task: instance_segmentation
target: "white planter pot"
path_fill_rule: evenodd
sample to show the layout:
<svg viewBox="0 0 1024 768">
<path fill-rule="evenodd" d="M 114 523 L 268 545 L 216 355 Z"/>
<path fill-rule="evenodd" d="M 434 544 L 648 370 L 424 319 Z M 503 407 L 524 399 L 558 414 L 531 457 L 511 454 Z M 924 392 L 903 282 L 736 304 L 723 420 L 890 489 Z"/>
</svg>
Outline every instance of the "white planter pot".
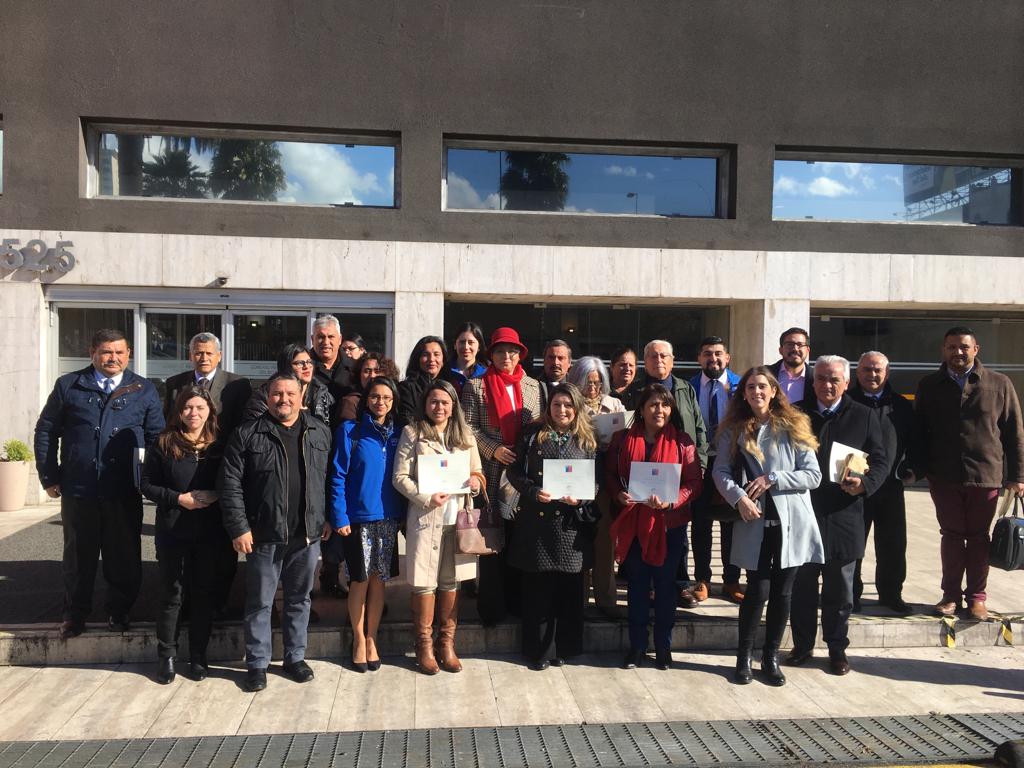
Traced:
<svg viewBox="0 0 1024 768">
<path fill-rule="evenodd" d="M 24 507 L 27 493 L 30 473 L 30 462 L 22 462 L 0 461 L 0 511 L 18 511 Z"/>
</svg>

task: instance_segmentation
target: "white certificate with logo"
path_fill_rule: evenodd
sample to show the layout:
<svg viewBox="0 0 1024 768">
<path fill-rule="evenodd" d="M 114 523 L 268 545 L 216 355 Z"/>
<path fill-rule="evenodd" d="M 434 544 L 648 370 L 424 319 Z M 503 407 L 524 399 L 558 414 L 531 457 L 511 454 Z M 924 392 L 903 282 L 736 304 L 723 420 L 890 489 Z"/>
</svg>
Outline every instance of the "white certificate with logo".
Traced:
<svg viewBox="0 0 1024 768">
<path fill-rule="evenodd" d="M 656 495 L 662 502 L 675 502 L 679 494 L 682 464 L 657 463 L 653 462 L 633 462 L 630 466 L 630 472 L 627 491 L 630 497 L 637 501 L 644 501 Z"/>
<path fill-rule="evenodd" d="M 554 500 L 569 497 L 578 500 L 593 500 L 595 496 L 595 461 L 587 459 L 579 460 L 544 459 L 543 464 L 544 481 L 543 488 Z"/>
<path fill-rule="evenodd" d="M 446 493 L 464 493 L 469 489 L 470 469 L 470 452 L 464 450 L 446 454 L 422 454 L 417 457 L 417 481 L 419 492 L 425 494 Z"/>
<path fill-rule="evenodd" d="M 592 418 L 592 422 L 598 435 L 599 443 L 603 446 L 608 444 L 616 432 L 626 429 L 632 424 L 634 416 L 634 411 L 627 411 L 623 412 L 605 413 L 595 415 Z"/>
</svg>

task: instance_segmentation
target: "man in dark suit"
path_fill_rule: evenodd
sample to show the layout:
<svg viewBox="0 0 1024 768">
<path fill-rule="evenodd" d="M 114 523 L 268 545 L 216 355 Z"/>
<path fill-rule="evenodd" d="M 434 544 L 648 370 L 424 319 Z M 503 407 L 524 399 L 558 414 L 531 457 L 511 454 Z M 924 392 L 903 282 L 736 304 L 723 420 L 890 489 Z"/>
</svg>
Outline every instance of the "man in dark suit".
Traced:
<svg viewBox="0 0 1024 768">
<path fill-rule="evenodd" d="M 781 333 L 779 352 L 783 357 L 768 367 L 779 382 L 780 387 L 791 403 L 808 414 L 816 410 L 816 400 L 812 384 L 813 376 L 807 363 L 811 354 L 808 331 L 798 327 L 792 327 Z"/>
<path fill-rule="evenodd" d="M 790 665 L 801 665 L 811 658 L 816 636 L 819 576 L 821 580 L 821 619 L 823 640 L 828 644 L 831 673 L 846 675 L 851 670 L 845 652 L 848 645 L 848 622 L 853 603 L 853 581 L 856 562 L 863 556 L 865 544 L 863 498 L 874 494 L 888 478 L 889 464 L 877 415 L 865 406 L 852 400 L 847 393 L 851 367 L 844 357 L 826 355 L 818 358 L 813 368 L 813 389 L 817 406 L 810 416 L 813 429 L 819 440 L 818 459 L 822 472 L 822 482 L 810 495 L 825 550 L 824 564 L 808 563 L 800 566 L 792 594 L 791 627 L 794 647 L 788 658 Z M 867 454 L 868 470 L 865 474 L 850 475 L 842 482 L 832 481 L 838 470 L 829 462 L 833 446 L 839 443 Z"/>
<path fill-rule="evenodd" d="M 197 386 L 208 390 L 217 411 L 220 441 L 225 444 L 233 431 L 241 423 L 243 412 L 252 392 L 251 383 L 246 377 L 220 369 L 222 351 L 220 339 L 211 332 L 202 332 L 195 335 L 189 342 L 189 355 L 194 369 L 171 377 L 165 382 L 164 418 L 170 418 L 170 413 L 180 392 L 188 387 Z M 218 546 L 213 603 L 216 615 L 223 616 L 237 569 L 237 555 L 226 533 Z"/>
<path fill-rule="evenodd" d="M 212 400 L 217 409 L 218 425 L 222 439 L 226 440 L 235 427 L 240 423 L 243 410 L 251 394 L 251 382 L 243 376 L 223 370 L 219 367 L 222 359 L 221 341 L 213 333 L 203 332 L 194 335 L 189 344 L 189 357 L 194 369 L 168 378 L 165 384 L 164 414 L 167 419 L 176 399 L 183 389 L 195 385 L 208 390 Z"/>
<path fill-rule="evenodd" d="M 889 381 L 889 360 L 882 352 L 870 351 L 860 356 L 856 372 L 856 380 L 849 390 L 850 398 L 871 408 L 879 418 L 890 467 L 889 476 L 878 491 L 864 501 L 866 537 L 874 525 L 875 569 L 875 583 L 879 603 L 902 615 L 912 614 L 912 608 L 902 599 L 902 590 L 906 577 L 906 553 L 907 543 L 906 510 L 902 474 L 913 423 L 913 405 L 907 398 L 893 390 Z M 854 587 L 854 611 L 858 612 L 863 586 L 861 578 L 861 561 L 857 563 Z"/>
<path fill-rule="evenodd" d="M 64 536 L 63 567 L 65 595 L 60 637 L 67 640 L 82 633 L 91 608 L 97 564 L 101 554 L 104 579 L 107 583 L 106 610 L 110 629 L 123 631 L 129 629 L 129 613 L 137 597 L 142 579 L 141 552 L 142 503 L 137 476 L 140 449 L 146 449 L 165 427 L 158 393 L 151 382 L 127 369 L 131 352 L 123 332 L 104 328 L 93 335 L 90 346 L 91 366 L 59 377 L 36 424 L 34 443 L 39 480 L 49 497 L 61 499 L 61 516 Z"/>
</svg>

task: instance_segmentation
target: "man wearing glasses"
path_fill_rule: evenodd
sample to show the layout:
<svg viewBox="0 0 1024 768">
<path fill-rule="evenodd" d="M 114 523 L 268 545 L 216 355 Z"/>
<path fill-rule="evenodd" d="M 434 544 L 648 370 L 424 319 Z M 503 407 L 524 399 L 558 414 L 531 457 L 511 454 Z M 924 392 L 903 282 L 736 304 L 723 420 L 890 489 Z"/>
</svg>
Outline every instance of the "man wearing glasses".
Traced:
<svg viewBox="0 0 1024 768">
<path fill-rule="evenodd" d="M 798 327 L 792 327 L 781 333 L 779 351 L 782 356 L 780 360 L 768 366 L 778 381 L 782 390 L 786 395 L 789 401 L 807 413 L 816 412 L 817 403 L 806 363 L 811 354 L 808 331 Z"/>
</svg>

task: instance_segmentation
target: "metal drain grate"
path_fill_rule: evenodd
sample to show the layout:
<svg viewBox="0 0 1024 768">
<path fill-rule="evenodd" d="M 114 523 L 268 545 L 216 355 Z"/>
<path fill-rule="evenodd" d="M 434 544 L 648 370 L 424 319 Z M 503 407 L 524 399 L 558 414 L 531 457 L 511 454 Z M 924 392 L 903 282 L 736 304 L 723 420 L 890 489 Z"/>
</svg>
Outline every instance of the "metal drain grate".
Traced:
<svg viewBox="0 0 1024 768">
<path fill-rule="evenodd" d="M 903 763 L 989 759 L 1002 741 L 1024 738 L 1024 713 L 993 714 L 754 721 L 665 722 L 393 731 L 97 741 L 22 742 L 0 743 L 0 768 L 271 768 L 623 768 L 627 766 L 783 765 L 802 763 Z"/>
</svg>

